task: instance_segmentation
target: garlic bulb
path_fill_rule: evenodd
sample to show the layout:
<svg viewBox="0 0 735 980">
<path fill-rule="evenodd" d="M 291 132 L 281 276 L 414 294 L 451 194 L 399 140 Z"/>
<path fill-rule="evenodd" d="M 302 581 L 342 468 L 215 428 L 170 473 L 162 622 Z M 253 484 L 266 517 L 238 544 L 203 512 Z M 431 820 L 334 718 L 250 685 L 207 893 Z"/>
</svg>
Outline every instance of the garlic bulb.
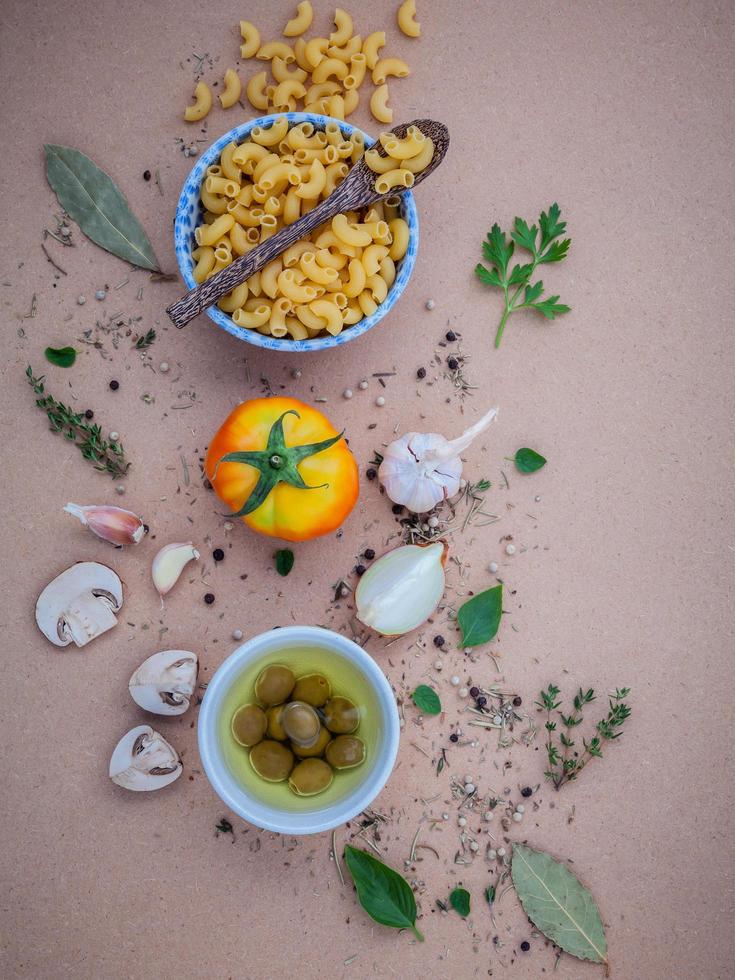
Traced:
<svg viewBox="0 0 735 980">
<path fill-rule="evenodd" d="M 360 579 L 355 595 L 358 620 L 383 635 L 397 635 L 409 632 L 419 626 L 433 613 L 442 597 L 445 587 L 444 564 L 448 548 L 444 542 L 439 541 L 424 545 L 408 545 L 399 547 L 377 559 Z"/>
<path fill-rule="evenodd" d="M 379 470 L 379 478 L 389 498 L 395 503 L 403 505 L 415 513 L 423 513 L 432 509 L 443 500 L 455 495 L 459 491 L 462 468 L 461 453 L 466 450 L 477 435 L 484 431 L 497 415 L 497 409 L 493 408 L 460 436 L 450 441 L 438 434 L 409 432 L 391 443 L 385 451 Z"/>
<path fill-rule="evenodd" d="M 152 576 L 155 587 L 162 598 L 171 590 L 178 580 L 184 568 L 189 561 L 199 559 L 199 554 L 190 541 L 186 543 L 174 543 L 164 546 L 154 557 L 152 565 Z"/>
<path fill-rule="evenodd" d="M 142 520 L 135 514 L 127 510 L 109 505 L 79 505 L 72 503 L 68 503 L 63 510 L 76 517 L 98 537 L 115 545 L 138 544 L 147 532 Z"/>
</svg>

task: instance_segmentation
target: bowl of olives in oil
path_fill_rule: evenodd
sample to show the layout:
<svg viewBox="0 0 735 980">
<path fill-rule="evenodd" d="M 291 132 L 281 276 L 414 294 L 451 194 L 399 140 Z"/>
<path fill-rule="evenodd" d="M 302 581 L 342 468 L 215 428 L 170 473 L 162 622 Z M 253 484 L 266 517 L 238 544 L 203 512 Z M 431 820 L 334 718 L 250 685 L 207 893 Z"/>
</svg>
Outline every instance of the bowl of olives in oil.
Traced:
<svg viewBox="0 0 735 980">
<path fill-rule="evenodd" d="M 375 661 L 351 640 L 324 628 L 291 626 L 262 634 L 240 645 L 217 670 L 207 686 L 199 715 L 198 740 L 204 769 L 216 793 L 235 812 L 249 822 L 269 830 L 291 834 L 307 834 L 330 830 L 355 816 L 373 801 L 389 777 L 397 755 L 399 724 L 395 698 L 387 680 Z"/>
</svg>

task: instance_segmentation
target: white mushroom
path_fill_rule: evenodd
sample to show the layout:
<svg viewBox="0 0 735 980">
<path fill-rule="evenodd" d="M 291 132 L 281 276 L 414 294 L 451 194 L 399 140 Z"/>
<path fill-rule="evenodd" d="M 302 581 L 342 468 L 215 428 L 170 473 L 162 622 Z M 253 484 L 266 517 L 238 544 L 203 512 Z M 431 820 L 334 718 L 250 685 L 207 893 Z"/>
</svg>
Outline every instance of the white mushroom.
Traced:
<svg viewBox="0 0 735 980">
<path fill-rule="evenodd" d="M 64 647 L 73 642 L 81 648 L 98 636 L 115 626 L 117 622 L 115 614 L 121 609 L 123 601 L 123 587 L 119 576 L 107 566 L 94 562 L 79 562 L 63 572 L 47 585 L 38 598 L 36 606 L 36 623 L 43 634 L 56 646 Z"/>
<path fill-rule="evenodd" d="M 157 732 L 147 725 L 143 725 L 132 728 L 118 743 L 110 759 L 109 774 L 112 781 L 126 789 L 137 792 L 156 790 L 173 782 L 182 774 L 183 766 L 175 749 Z"/>
<path fill-rule="evenodd" d="M 194 653 L 181 650 L 165 650 L 150 656 L 139 666 L 130 679 L 129 687 L 132 698 L 140 707 L 152 713 L 162 715 L 181 715 L 190 707 L 190 699 L 194 693 L 198 671 L 198 660 Z"/>
</svg>

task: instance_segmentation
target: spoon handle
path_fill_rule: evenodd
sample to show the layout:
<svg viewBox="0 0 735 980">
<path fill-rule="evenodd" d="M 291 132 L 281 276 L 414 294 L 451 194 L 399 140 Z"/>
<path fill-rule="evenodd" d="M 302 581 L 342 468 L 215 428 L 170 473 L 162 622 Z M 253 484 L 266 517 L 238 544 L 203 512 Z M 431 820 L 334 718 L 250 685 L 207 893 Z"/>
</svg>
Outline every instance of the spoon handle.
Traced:
<svg viewBox="0 0 735 980">
<path fill-rule="evenodd" d="M 291 225 L 284 227 L 273 236 L 238 258 L 215 275 L 191 290 L 179 300 L 165 310 L 176 327 L 181 329 L 203 310 L 209 307 L 265 266 L 293 244 L 309 235 L 313 230 L 339 213 L 351 209 L 353 203 L 346 181 L 326 199 Z"/>
</svg>

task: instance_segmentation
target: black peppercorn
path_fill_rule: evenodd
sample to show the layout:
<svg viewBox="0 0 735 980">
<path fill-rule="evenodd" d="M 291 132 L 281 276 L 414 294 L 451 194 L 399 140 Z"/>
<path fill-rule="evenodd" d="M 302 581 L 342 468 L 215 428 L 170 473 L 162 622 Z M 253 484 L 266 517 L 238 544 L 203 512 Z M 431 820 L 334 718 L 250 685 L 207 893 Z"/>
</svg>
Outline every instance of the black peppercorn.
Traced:
<svg viewBox="0 0 735 980">
<path fill-rule="evenodd" d="M 512 702 L 513 706 L 518 707 L 522 705 L 522 698 L 519 696 L 515 696 L 517 697 L 514 697 Z"/>
<path fill-rule="evenodd" d="M 418 379 L 422 379 L 426 377 L 426 370 L 424 367 L 420 367 L 417 371 L 417 377 Z"/>
<path fill-rule="evenodd" d="M 377 472 L 373 467 L 366 469 L 366 476 L 368 480 L 374 480 L 377 476 Z"/>
<path fill-rule="evenodd" d="M 150 531 L 150 527 L 146 524 L 143 525 L 144 534 L 148 534 Z"/>
<path fill-rule="evenodd" d="M 453 357 L 448 357 L 447 364 L 450 369 L 453 370 L 458 369 L 459 365 L 457 358 Z"/>
<path fill-rule="evenodd" d="M 355 568 L 355 572 L 358 576 L 362 576 L 365 572 L 366 571 L 366 567 L 362 564 L 358 564 Z"/>
<path fill-rule="evenodd" d="M 479 696 L 480 692 L 478 687 L 474 686 L 472 687 L 471 687 L 469 692 L 471 697 L 473 698 L 477 698 Z"/>
<path fill-rule="evenodd" d="M 94 417 L 94 413 L 91 409 L 87 409 L 84 414 L 86 419 L 90 420 Z"/>
<path fill-rule="evenodd" d="M 403 513 L 403 506 L 399 504 L 393 504 L 392 508 L 392 512 L 397 515 Z"/>
<path fill-rule="evenodd" d="M 446 340 L 450 342 L 453 342 L 457 340 L 456 335 L 453 330 L 449 330 L 446 334 Z"/>
<path fill-rule="evenodd" d="M 119 388 L 119 382 L 116 380 L 112 380 L 109 384 L 109 388 L 114 391 L 118 390 Z"/>
<path fill-rule="evenodd" d="M 444 646 L 445 642 L 445 638 L 440 635 L 436 635 L 433 641 L 435 646 L 440 648 Z"/>
<path fill-rule="evenodd" d="M 221 562 L 225 557 L 223 549 L 218 548 L 213 551 L 212 555 L 214 562 Z"/>
<path fill-rule="evenodd" d="M 363 553 L 366 560 L 372 561 L 375 557 L 375 552 L 373 548 L 367 548 Z"/>
<path fill-rule="evenodd" d="M 143 173 L 143 178 L 146 182 L 151 180 L 151 174 L 150 170 L 145 170 Z"/>
<path fill-rule="evenodd" d="M 204 595 L 204 599 L 205 603 L 209 605 L 213 604 L 215 600 L 215 596 L 211 593 L 208 593 Z"/>
<path fill-rule="evenodd" d="M 481 695 L 476 698 L 476 703 L 478 707 L 482 708 L 486 706 L 487 702 L 487 697 Z"/>
<path fill-rule="evenodd" d="M 520 945 L 520 949 L 524 952 L 528 952 L 530 949 L 530 943 L 527 941 L 523 941 Z"/>
<path fill-rule="evenodd" d="M 528 786 L 527 786 L 523 788 L 522 787 L 521 793 L 522 797 L 527 798 L 531 796 L 533 792 L 532 788 Z"/>
<path fill-rule="evenodd" d="M 460 736 L 456 733 L 452 733 L 449 737 L 450 741 L 454 743 L 458 742 Z"/>
</svg>

